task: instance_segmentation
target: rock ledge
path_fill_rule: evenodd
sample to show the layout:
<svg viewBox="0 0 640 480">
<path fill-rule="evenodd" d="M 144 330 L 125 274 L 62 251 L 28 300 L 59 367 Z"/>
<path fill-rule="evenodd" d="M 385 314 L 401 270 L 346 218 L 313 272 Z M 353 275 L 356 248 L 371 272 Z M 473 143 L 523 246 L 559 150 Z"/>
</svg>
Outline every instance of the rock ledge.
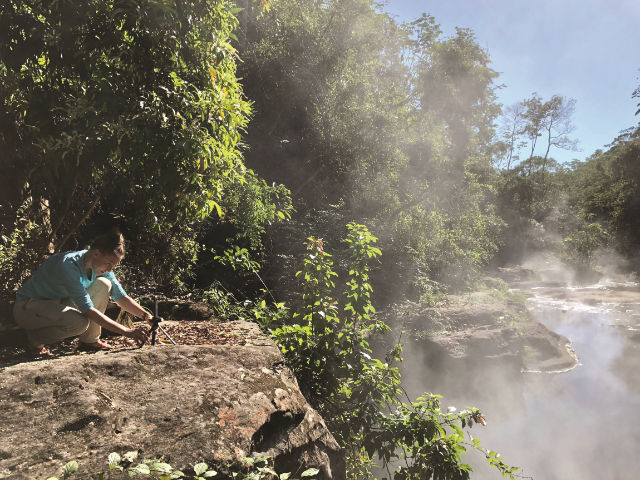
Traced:
<svg viewBox="0 0 640 480">
<path fill-rule="evenodd" d="M 13 479 L 47 478 L 57 473 L 66 462 L 76 459 L 80 466 L 75 478 L 92 478 L 97 472 L 107 470 L 107 455 L 114 451 L 122 454 L 135 451 L 141 460 L 161 455 L 176 468 L 188 473 L 194 464 L 204 461 L 224 473 L 226 468 L 239 468 L 243 457 L 264 454 L 272 456 L 278 473 L 291 472 L 295 479 L 307 468 L 314 467 L 321 469 L 319 479 L 345 479 L 345 468 L 339 446 L 327 429 L 321 417 L 309 406 L 299 390 L 293 374 L 285 365 L 278 349 L 270 339 L 262 336 L 263 341 L 241 346 L 156 346 L 61 358 L 13 365 L 0 369 L 0 478 Z M 243 330 L 255 330 L 252 335 L 261 335 L 257 325 L 233 321 Z"/>
</svg>

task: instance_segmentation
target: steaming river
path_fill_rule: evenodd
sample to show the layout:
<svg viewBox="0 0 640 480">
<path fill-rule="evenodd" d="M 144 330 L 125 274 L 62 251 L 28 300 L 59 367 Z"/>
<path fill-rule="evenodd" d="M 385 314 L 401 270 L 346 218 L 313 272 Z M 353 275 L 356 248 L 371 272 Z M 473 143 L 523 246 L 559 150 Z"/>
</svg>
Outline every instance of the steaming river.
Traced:
<svg viewBox="0 0 640 480">
<path fill-rule="evenodd" d="M 489 368 L 469 365 L 462 368 L 446 362 L 435 364 L 424 357 L 417 348 L 418 344 L 407 343 L 404 354 L 406 367 L 401 370 L 406 388 L 414 399 L 426 389 L 444 396 L 443 407 L 451 405 L 461 409 L 468 406 L 478 407 L 488 419 L 488 427 L 475 426 L 470 432 L 481 439 L 482 445 L 498 452 L 512 465 L 522 466 L 524 475 L 539 480 L 630 480 L 640 478 L 640 291 L 639 285 L 602 280 L 598 285 L 580 288 L 534 289 L 527 305 L 537 319 L 551 329 L 569 338 L 580 362 L 576 368 L 566 373 L 523 373 L 499 366 Z M 479 453 L 475 452 L 466 457 L 474 469 L 473 480 L 503 478 L 495 469 L 490 469 Z"/>
</svg>

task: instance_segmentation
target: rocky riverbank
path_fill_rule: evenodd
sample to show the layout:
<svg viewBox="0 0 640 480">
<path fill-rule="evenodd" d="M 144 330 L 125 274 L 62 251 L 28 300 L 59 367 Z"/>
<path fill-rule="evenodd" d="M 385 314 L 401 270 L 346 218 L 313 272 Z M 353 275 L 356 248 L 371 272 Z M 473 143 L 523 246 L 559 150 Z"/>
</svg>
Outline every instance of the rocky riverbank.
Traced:
<svg viewBox="0 0 640 480">
<path fill-rule="evenodd" d="M 510 292 L 504 282 L 491 280 L 485 290 L 464 295 L 450 295 L 440 299 L 431 306 L 407 302 L 397 306 L 386 315 L 386 321 L 393 328 L 394 338 L 400 337 L 423 344 L 423 348 L 431 355 L 445 355 L 455 359 L 507 363 L 520 370 L 550 372 L 566 371 L 576 366 L 579 361 L 570 346 L 569 339 L 550 330 L 532 317 L 525 304 L 525 295 L 515 292 Z"/>
</svg>

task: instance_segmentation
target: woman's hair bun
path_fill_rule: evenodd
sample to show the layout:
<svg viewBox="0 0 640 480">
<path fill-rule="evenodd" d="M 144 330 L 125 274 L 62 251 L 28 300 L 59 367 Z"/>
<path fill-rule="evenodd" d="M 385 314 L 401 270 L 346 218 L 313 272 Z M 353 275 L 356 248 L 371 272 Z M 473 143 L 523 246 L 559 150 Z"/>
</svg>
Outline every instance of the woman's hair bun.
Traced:
<svg viewBox="0 0 640 480">
<path fill-rule="evenodd" d="M 90 249 L 94 250 L 98 250 L 103 253 L 107 253 L 111 252 L 122 257 L 125 253 L 125 239 L 118 227 L 113 227 L 108 233 L 95 238 L 91 244 Z"/>
</svg>

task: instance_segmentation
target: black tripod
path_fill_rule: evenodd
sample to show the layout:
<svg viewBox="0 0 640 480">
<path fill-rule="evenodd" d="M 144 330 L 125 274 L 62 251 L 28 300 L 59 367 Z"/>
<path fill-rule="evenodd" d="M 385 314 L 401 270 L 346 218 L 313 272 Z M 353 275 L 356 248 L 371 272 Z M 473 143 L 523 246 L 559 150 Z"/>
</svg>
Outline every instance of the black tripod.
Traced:
<svg viewBox="0 0 640 480">
<path fill-rule="evenodd" d="M 150 332 L 152 336 L 151 345 L 155 345 L 156 339 L 156 332 L 158 329 L 171 341 L 174 346 L 176 343 L 167 333 L 160 324 L 161 320 L 158 314 L 158 297 L 156 294 L 154 297 L 154 302 L 155 316 L 151 319 L 152 325 L 149 332 Z"/>
</svg>

